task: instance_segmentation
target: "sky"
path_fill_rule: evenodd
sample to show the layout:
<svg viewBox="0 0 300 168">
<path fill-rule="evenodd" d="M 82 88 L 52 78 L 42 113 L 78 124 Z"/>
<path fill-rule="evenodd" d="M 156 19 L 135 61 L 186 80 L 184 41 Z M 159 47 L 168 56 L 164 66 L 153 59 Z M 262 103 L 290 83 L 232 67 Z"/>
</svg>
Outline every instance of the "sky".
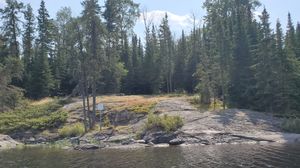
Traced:
<svg viewBox="0 0 300 168">
<path fill-rule="evenodd" d="M 193 21 L 193 14 L 199 23 L 201 23 L 201 18 L 205 15 L 205 11 L 202 7 L 204 0 L 134 0 L 134 2 L 139 3 L 141 11 L 147 11 L 147 18 L 151 19 L 154 24 L 158 25 L 167 11 L 169 18 L 169 23 L 174 35 L 179 36 L 182 30 L 182 29 L 188 32 L 191 30 Z M 300 0 L 261 0 L 263 6 L 254 13 L 259 14 L 265 6 L 270 15 L 270 19 L 273 28 L 275 28 L 276 20 L 279 19 L 285 29 L 286 25 L 287 15 L 288 11 L 292 14 L 292 18 L 295 25 L 300 19 Z M 82 10 L 81 2 L 84 0 L 45 0 L 47 8 L 52 18 L 55 18 L 57 11 L 66 6 L 71 8 L 74 16 L 79 16 Z M 136 33 L 140 36 L 144 37 L 144 29 L 142 16 L 138 21 L 134 29 Z M 39 7 L 40 1 L 38 0 L 19 0 L 25 4 L 30 3 L 35 11 L 36 12 Z M 5 0 L 0 0 L 0 8 L 3 8 Z M 101 6 L 102 4 L 103 6 L 104 0 L 99 0 Z"/>
</svg>

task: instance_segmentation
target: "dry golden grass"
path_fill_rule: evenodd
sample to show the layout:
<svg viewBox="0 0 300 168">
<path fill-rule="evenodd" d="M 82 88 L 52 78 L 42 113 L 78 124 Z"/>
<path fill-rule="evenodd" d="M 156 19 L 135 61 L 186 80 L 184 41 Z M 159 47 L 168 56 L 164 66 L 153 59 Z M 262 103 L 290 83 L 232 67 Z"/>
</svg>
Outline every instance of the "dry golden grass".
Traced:
<svg viewBox="0 0 300 168">
<path fill-rule="evenodd" d="M 53 98 L 48 97 L 40 100 L 34 101 L 33 101 L 29 104 L 33 106 L 42 105 L 53 102 L 55 99 Z"/>
<path fill-rule="evenodd" d="M 167 99 L 169 97 L 159 96 L 161 97 L 153 96 L 99 96 L 101 97 L 97 97 L 97 103 L 102 103 L 106 106 L 107 110 L 113 111 L 117 112 L 126 110 L 137 113 L 147 113 L 160 101 Z"/>
<path fill-rule="evenodd" d="M 97 104 L 99 103 L 103 103 L 105 107 L 105 111 L 108 112 L 119 112 L 127 110 L 128 111 L 138 113 L 145 113 L 145 114 L 149 113 L 158 102 L 167 99 L 171 97 L 167 96 L 142 96 L 134 95 L 132 96 L 98 96 L 97 99 Z M 68 107 L 63 109 L 68 112 L 68 117 L 67 124 L 70 124 L 75 122 L 79 120 L 79 118 L 83 118 L 82 108 L 82 102 L 77 100 L 78 102 L 73 103 Z M 90 110 L 92 110 L 92 98 L 89 99 L 90 105 Z"/>
<path fill-rule="evenodd" d="M 207 104 L 201 104 L 200 102 L 200 98 L 197 94 L 196 96 L 191 96 L 187 97 L 187 100 L 198 109 L 201 110 L 207 111 L 211 111 L 222 110 L 223 108 L 223 102 L 220 100 L 216 100 L 214 104 L 214 102 L 215 101 L 211 100 L 211 104 L 205 105 Z M 227 108 L 226 106 L 225 108 Z"/>
<path fill-rule="evenodd" d="M 118 126 L 114 128 L 114 130 L 121 134 L 124 133 L 125 134 L 131 132 L 132 132 L 132 131 L 131 127 L 127 126 Z"/>
</svg>

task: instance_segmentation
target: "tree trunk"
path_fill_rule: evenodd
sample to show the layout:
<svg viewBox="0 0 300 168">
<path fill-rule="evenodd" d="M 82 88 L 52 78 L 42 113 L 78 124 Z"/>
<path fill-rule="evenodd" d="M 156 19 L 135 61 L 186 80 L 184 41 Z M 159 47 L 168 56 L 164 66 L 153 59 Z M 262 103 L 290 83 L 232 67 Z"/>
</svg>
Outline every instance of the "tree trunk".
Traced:
<svg viewBox="0 0 300 168">
<path fill-rule="evenodd" d="M 90 130 L 92 127 L 92 121 L 91 116 L 90 103 L 89 98 L 90 100 L 89 94 L 87 82 L 86 76 L 86 72 L 85 75 L 85 81 L 84 79 L 85 84 L 85 88 L 86 96 L 87 103 L 88 117 Z"/>
<path fill-rule="evenodd" d="M 82 99 L 83 105 L 84 119 L 84 124 L 85 134 L 87 131 L 87 116 L 86 109 L 85 96 L 85 92 L 83 84 L 83 81 L 79 81 L 81 82 L 80 86 L 81 84 L 81 89 Z"/>
<path fill-rule="evenodd" d="M 95 126 L 96 118 L 96 86 L 95 81 L 96 83 L 95 79 L 93 79 L 92 88 L 92 96 L 93 100 L 92 105 L 93 107 L 92 111 L 93 109 L 92 114 L 92 128 L 96 127 Z"/>
</svg>

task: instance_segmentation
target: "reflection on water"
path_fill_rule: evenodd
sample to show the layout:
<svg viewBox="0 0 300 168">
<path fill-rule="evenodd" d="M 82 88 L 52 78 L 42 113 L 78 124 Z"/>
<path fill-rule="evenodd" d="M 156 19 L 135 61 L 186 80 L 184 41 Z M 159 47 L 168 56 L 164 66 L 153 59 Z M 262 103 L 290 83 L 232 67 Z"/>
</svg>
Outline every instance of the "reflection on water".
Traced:
<svg viewBox="0 0 300 168">
<path fill-rule="evenodd" d="M 83 152 L 77 151 L 69 151 L 56 149 L 42 148 L 31 148 L 15 150 L 5 151 L 0 152 L 0 167 L 7 168 L 11 167 L 48 168 L 55 168 L 66 167 L 75 168 L 92 167 L 115 168 L 161 168 L 210 167 L 214 168 L 218 167 L 222 168 L 227 167 L 231 168 L 240 167 L 281 167 L 296 168 L 300 167 L 300 144 L 291 144 L 287 145 L 232 145 L 210 146 L 196 146 L 180 147 L 158 148 L 143 148 L 126 150 L 124 149 L 108 149 L 96 151 L 87 151 Z"/>
</svg>

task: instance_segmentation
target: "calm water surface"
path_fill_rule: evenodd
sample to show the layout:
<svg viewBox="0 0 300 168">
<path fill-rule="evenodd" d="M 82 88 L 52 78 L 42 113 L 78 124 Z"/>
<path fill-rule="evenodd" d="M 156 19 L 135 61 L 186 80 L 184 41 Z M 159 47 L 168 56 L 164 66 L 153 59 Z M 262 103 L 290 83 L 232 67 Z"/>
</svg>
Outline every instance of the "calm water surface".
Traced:
<svg viewBox="0 0 300 168">
<path fill-rule="evenodd" d="M 0 167 L 7 168 L 13 167 L 28 168 L 81 168 L 86 167 L 91 168 L 95 167 L 104 168 L 191 168 L 197 168 L 201 167 L 214 168 L 260 167 L 300 168 L 300 144 L 291 144 L 287 145 L 232 145 L 210 146 L 196 146 L 180 147 L 158 148 L 121 149 L 107 149 L 96 151 L 87 151 L 83 152 L 77 151 L 69 151 L 56 149 L 42 148 L 32 148 L 4 151 L 0 152 Z"/>
</svg>

